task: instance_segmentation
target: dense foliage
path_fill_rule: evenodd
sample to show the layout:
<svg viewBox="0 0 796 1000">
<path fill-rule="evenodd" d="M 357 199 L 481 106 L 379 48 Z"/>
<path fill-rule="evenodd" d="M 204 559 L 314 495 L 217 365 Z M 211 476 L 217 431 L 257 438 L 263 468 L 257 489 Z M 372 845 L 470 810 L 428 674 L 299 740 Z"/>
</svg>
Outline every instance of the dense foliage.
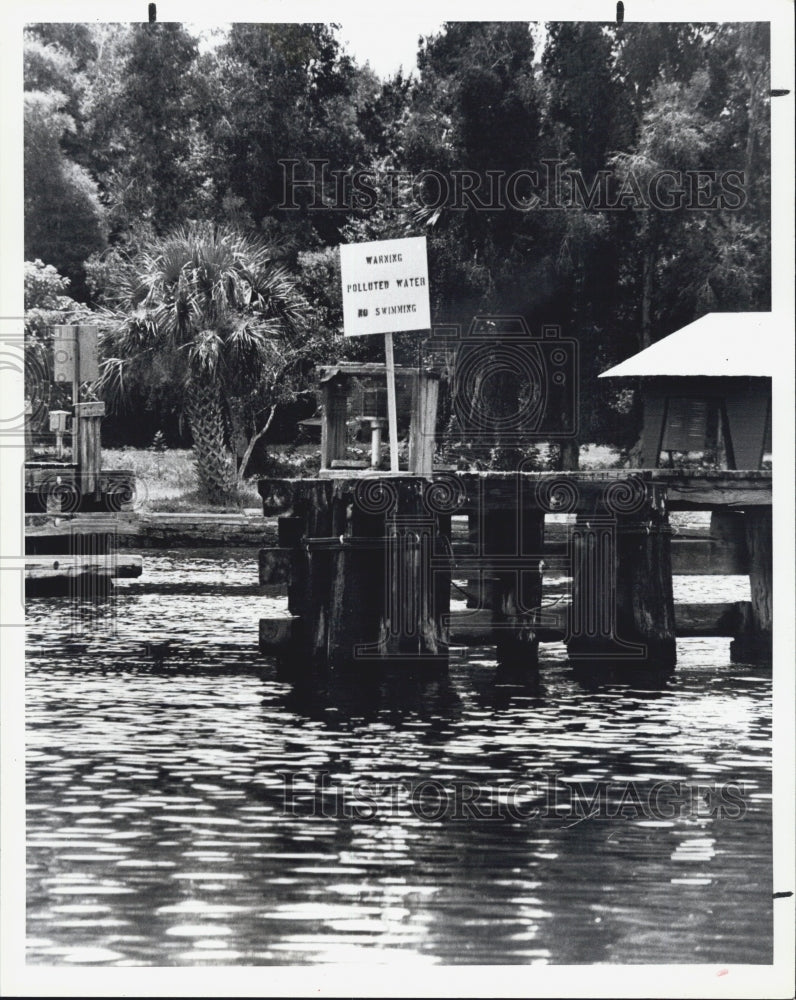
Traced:
<svg viewBox="0 0 796 1000">
<path fill-rule="evenodd" d="M 595 381 L 606 366 L 711 310 L 766 310 L 770 301 L 769 42 L 766 24 L 551 24 L 449 22 L 438 34 L 420 40 L 417 73 L 382 81 L 341 49 L 334 26 L 321 24 L 240 24 L 200 39 L 180 24 L 37 24 L 27 28 L 25 67 L 25 252 L 69 278 L 68 293 L 93 308 L 134 307 L 118 298 L 129 272 L 154 274 L 156 255 L 204 225 L 264 248 L 273 273 L 291 273 L 305 303 L 299 365 L 291 368 L 290 392 L 269 396 L 276 403 L 308 388 L 312 362 L 354 350 L 360 358 L 378 350 L 373 338 L 339 339 L 341 316 L 335 248 L 341 241 L 427 234 L 434 322 L 467 324 L 476 313 L 519 314 L 534 331 L 551 322 L 581 343 L 580 439 L 627 447 L 635 441 L 640 413 L 631 393 Z M 181 409 L 184 380 L 132 380 L 130 401 L 151 436 L 163 423 L 168 437 Z M 696 194 L 665 209 L 649 204 L 649 190 L 663 170 L 685 179 L 739 172 L 734 203 Z M 538 172 L 538 188 L 527 179 L 516 187 L 513 201 L 477 206 L 454 188 L 440 193 L 439 179 L 466 173 L 480 182 L 517 171 Z M 241 454 L 234 441 L 260 425 L 249 400 L 244 434 L 226 406 L 225 447 Z M 557 170 L 570 180 L 569 201 L 553 189 Z M 355 172 L 367 170 L 368 191 L 352 188 Z M 286 191 L 285 176 L 319 183 Z M 595 191 L 618 203 L 609 211 Z M 247 302 L 238 318 L 257 313 Z M 528 207 L 535 192 L 543 206 Z"/>
</svg>

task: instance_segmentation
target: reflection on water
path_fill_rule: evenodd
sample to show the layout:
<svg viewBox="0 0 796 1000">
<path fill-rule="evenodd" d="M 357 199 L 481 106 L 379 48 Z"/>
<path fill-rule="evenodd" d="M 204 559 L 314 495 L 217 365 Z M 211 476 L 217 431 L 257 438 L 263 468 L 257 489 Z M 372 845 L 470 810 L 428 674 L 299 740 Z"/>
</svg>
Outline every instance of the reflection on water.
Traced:
<svg viewBox="0 0 796 1000">
<path fill-rule="evenodd" d="M 255 560 L 146 555 L 147 576 L 124 587 L 114 607 L 75 633 L 68 600 L 44 599 L 29 602 L 27 680 L 28 962 L 41 964 L 154 965 L 378 962 L 425 963 L 767 963 L 771 961 L 770 676 L 749 667 L 730 665 L 726 640 L 680 642 L 680 666 L 672 679 L 649 689 L 580 681 L 567 666 L 561 646 L 545 646 L 538 679 L 500 676 L 484 649 L 455 660 L 447 678 L 370 677 L 303 691 L 278 680 L 274 665 L 256 656 L 257 620 L 275 605 L 252 589 Z M 667 783 L 655 813 L 646 808 L 659 783 Z M 180 593 L 152 592 L 151 585 L 181 585 Z"/>
</svg>

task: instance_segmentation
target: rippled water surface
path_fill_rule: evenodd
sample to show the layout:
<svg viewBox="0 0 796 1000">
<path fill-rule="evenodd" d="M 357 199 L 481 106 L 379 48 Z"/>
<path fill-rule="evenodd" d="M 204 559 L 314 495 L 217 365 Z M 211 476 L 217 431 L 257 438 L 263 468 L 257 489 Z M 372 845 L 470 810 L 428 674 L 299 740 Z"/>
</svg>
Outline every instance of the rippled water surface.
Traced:
<svg viewBox="0 0 796 1000">
<path fill-rule="evenodd" d="M 558 645 L 544 646 L 538 680 L 499 677 L 486 649 L 455 657 L 447 679 L 346 681 L 320 693 L 296 690 L 256 653 L 258 619 L 278 605 L 257 590 L 256 556 L 183 553 L 145 554 L 145 577 L 125 584 L 95 619 L 79 617 L 65 597 L 29 601 L 27 674 L 28 962 L 40 964 L 164 965 L 380 962 L 443 963 L 767 963 L 771 962 L 770 673 L 729 663 L 728 640 L 681 640 L 677 673 L 664 686 L 647 690 L 575 679 Z M 743 599 L 744 579 L 682 578 L 675 583 L 680 600 Z M 648 807 L 656 785 L 658 810 Z"/>
</svg>

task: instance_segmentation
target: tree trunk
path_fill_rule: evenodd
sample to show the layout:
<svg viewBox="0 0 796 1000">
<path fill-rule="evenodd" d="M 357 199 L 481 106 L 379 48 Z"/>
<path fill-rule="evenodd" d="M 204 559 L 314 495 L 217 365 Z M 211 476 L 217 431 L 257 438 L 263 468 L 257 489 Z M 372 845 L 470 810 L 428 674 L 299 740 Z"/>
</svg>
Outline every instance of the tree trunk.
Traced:
<svg viewBox="0 0 796 1000">
<path fill-rule="evenodd" d="M 263 427 L 257 431 L 248 439 L 244 438 L 244 449 L 238 465 L 237 474 L 237 478 L 238 490 L 242 489 L 245 475 L 248 464 L 257 441 L 266 434 L 270 427 L 276 411 L 276 406 L 275 404 L 270 407 L 269 415 Z"/>
<path fill-rule="evenodd" d="M 233 397 L 228 397 L 228 410 L 230 425 L 232 447 L 239 480 L 242 476 L 241 466 L 246 450 L 248 439 L 246 432 L 246 424 L 243 405 L 240 399 Z"/>
<path fill-rule="evenodd" d="M 648 249 L 644 254 L 642 264 L 642 290 L 641 313 L 641 325 L 642 349 L 650 346 L 652 325 L 651 321 L 652 297 L 655 256 L 654 250 Z"/>
<path fill-rule="evenodd" d="M 187 414 L 193 439 L 193 448 L 200 488 L 211 503 L 223 504 L 236 498 L 236 478 L 231 456 L 225 444 L 223 414 L 219 389 L 216 385 L 195 381 L 189 386 L 187 396 Z"/>
<path fill-rule="evenodd" d="M 566 439 L 559 444 L 557 468 L 561 470 L 571 471 L 575 471 L 579 469 L 579 445 L 577 440 L 573 439 Z"/>
<path fill-rule="evenodd" d="M 739 50 L 739 61 L 749 91 L 747 121 L 747 134 L 744 163 L 745 180 L 747 191 L 753 191 L 756 147 L 756 135 L 758 124 L 760 97 L 760 84 L 754 72 L 753 41 L 749 27 L 742 29 L 741 36 L 741 44 Z"/>
</svg>

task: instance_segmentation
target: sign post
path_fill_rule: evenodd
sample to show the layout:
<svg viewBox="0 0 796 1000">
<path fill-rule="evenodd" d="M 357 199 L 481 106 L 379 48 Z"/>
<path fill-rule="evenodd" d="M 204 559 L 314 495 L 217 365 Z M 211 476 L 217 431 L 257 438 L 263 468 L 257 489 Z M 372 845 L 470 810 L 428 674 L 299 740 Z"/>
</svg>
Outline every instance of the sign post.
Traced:
<svg viewBox="0 0 796 1000">
<path fill-rule="evenodd" d="M 397 412 L 394 363 L 393 338 L 392 331 L 384 333 L 385 347 L 388 415 L 390 458 L 391 473 L 398 472 Z"/>
<path fill-rule="evenodd" d="M 414 237 L 392 240 L 340 245 L 344 328 L 345 336 L 353 336 L 384 333 L 391 473 L 398 473 L 397 415 L 393 342 L 393 332 L 430 329 L 430 317 L 426 237 Z"/>
<path fill-rule="evenodd" d="M 53 325 L 53 341 L 54 381 L 62 383 L 71 381 L 72 387 L 73 418 L 72 431 L 72 461 L 76 462 L 79 449 L 79 436 L 80 432 L 78 415 L 79 387 L 82 382 L 93 381 L 98 378 L 97 327 L 78 325 Z"/>
</svg>

